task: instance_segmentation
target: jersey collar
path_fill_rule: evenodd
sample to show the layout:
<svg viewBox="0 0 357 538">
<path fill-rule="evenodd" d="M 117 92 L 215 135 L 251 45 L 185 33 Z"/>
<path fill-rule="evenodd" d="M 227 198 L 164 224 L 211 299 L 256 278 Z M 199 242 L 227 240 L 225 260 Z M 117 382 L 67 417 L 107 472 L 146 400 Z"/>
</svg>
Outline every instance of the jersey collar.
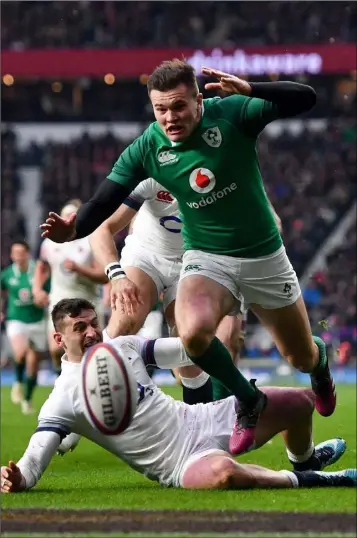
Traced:
<svg viewBox="0 0 357 538">
<path fill-rule="evenodd" d="M 34 260 L 30 259 L 29 261 L 28 268 L 26 272 L 27 274 L 32 275 L 34 272 L 35 268 L 35 264 Z M 21 273 L 19 266 L 17 264 L 13 263 L 12 266 L 13 271 L 16 277 L 18 277 L 22 274 Z"/>
</svg>

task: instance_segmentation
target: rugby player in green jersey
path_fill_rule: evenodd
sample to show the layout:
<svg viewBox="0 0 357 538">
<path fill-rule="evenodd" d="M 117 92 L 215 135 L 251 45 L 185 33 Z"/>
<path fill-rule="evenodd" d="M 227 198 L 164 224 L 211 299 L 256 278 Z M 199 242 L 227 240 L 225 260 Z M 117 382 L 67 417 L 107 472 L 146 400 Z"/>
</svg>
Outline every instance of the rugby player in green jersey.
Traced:
<svg viewBox="0 0 357 538">
<path fill-rule="evenodd" d="M 169 191 L 178 201 L 182 220 L 185 249 L 180 283 L 178 288 L 175 313 L 178 330 L 190 358 L 205 371 L 220 381 L 239 398 L 237 421 L 232 433 L 230 449 L 233 454 L 241 453 L 254 446 L 255 426 L 266 405 L 265 396 L 235 368 L 225 347 L 214 335 L 221 319 L 236 308 L 242 293 L 246 307 L 250 307 L 271 333 L 282 356 L 300 371 L 310 373 L 318 411 L 325 416 L 332 415 L 336 404 L 335 388 L 328 366 L 325 346 L 322 340 L 312 336 L 309 321 L 297 278 L 286 254 L 263 185 L 256 149 L 257 138 L 266 125 L 276 119 L 292 117 L 311 109 L 316 101 L 315 91 L 309 86 L 291 82 L 249 83 L 234 76 L 212 69 L 202 68 L 202 74 L 217 77 L 218 82 L 205 84 L 207 89 L 223 90 L 234 95 L 223 98 L 204 99 L 199 90 L 193 68 L 182 60 L 163 62 L 149 77 L 148 89 L 156 120 L 121 155 L 108 177 L 101 185 L 90 201 L 83 205 L 77 215 L 64 220 L 52 212 L 42 226 L 43 236 L 62 242 L 89 235 L 116 210 L 137 184 L 148 177 L 152 177 Z M 130 311 L 141 301 L 139 290 L 128 280 L 117 259 L 113 259 L 109 272 L 114 292 L 121 298 L 117 307 Z"/>
<path fill-rule="evenodd" d="M 20 403 L 23 414 L 28 414 L 33 412 L 31 403 L 33 391 L 37 382 L 38 363 L 46 347 L 45 303 L 35 303 L 32 293 L 32 282 L 36 263 L 30 257 L 30 249 L 25 241 L 15 241 L 11 247 L 11 258 L 13 263 L 1 272 L 1 285 L 2 295 L 6 293 L 7 297 L 6 326 L 6 332 L 11 345 L 15 363 L 15 382 L 12 388 L 11 397 L 13 403 Z M 25 387 L 24 395 L 22 391 L 22 386 L 23 380 Z M 26 376 L 24 380 L 25 368 Z"/>
</svg>

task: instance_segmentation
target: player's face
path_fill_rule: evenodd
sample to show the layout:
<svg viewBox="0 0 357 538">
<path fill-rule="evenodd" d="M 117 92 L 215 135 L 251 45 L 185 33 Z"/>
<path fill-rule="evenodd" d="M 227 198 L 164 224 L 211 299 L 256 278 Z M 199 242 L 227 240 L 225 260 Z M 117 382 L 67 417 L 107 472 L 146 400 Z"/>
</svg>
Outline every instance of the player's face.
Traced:
<svg viewBox="0 0 357 538">
<path fill-rule="evenodd" d="M 161 128 L 169 139 L 174 142 L 182 141 L 190 135 L 200 120 L 202 108 L 202 94 L 194 95 L 191 89 L 184 84 L 181 84 L 174 89 L 164 92 L 156 90 L 151 90 L 150 97 L 156 119 Z"/>
<path fill-rule="evenodd" d="M 81 358 L 84 352 L 92 346 L 102 341 L 102 331 L 95 310 L 82 310 L 79 316 L 75 317 L 67 316 L 63 321 L 63 330 L 60 332 L 56 332 L 54 336 L 57 344 L 64 349 L 67 354 L 72 360 Z"/>
<path fill-rule="evenodd" d="M 11 248 L 11 254 L 10 252 L 11 259 L 14 263 L 20 266 L 24 266 L 28 263 L 30 255 L 29 251 L 22 245 L 20 244 L 13 244 Z"/>
</svg>

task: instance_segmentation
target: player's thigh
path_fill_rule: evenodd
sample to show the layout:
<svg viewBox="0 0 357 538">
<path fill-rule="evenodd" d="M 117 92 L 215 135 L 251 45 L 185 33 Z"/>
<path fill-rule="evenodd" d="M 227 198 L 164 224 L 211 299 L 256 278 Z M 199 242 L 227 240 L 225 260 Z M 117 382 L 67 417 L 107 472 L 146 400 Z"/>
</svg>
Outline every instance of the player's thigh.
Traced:
<svg viewBox="0 0 357 538">
<path fill-rule="evenodd" d="M 220 323 L 216 331 L 216 335 L 227 348 L 231 354 L 234 361 L 236 355 L 239 351 L 239 347 L 241 326 L 241 314 L 237 315 L 228 315 L 223 318 Z"/>
<path fill-rule="evenodd" d="M 234 278 L 234 264 L 236 260 L 199 251 L 191 250 L 184 253 L 176 300 L 175 317 L 180 336 L 188 332 L 196 333 L 197 331 L 206 329 L 207 333 L 214 334 L 222 317 L 240 306 L 240 294 Z"/>
<path fill-rule="evenodd" d="M 214 335 L 217 327 L 223 316 L 227 314 L 234 306 L 234 299 L 230 292 L 224 286 L 213 280 L 205 276 L 199 275 L 193 275 L 187 277 L 180 281 L 176 300 L 175 311 L 175 318 L 178 332 L 180 337 L 184 339 L 201 331 L 210 335 Z"/>
<path fill-rule="evenodd" d="M 146 307 L 151 309 L 157 301 L 160 294 L 162 290 L 160 281 L 158 277 L 153 274 L 153 270 L 149 272 L 149 269 L 145 270 L 141 268 L 134 266 L 129 266 L 124 269 L 129 279 L 136 284 L 136 285 L 140 290 L 143 301 L 145 303 Z"/>
<path fill-rule="evenodd" d="M 267 405 L 258 423 L 255 435 L 255 447 L 258 448 L 266 443 L 277 434 L 293 427 L 295 423 L 300 424 L 303 419 L 309 420 L 314 409 L 314 397 L 312 391 L 306 388 L 280 387 L 262 387 L 261 389 L 268 397 Z"/>
<path fill-rule="evenodd" d="M 15 320 L 11 320 L 6 323 L 6 331 L 15 361 L 18 361 L 24 358 L 29 346 L 28 330 L 27 325 L 23 323 Z"/>
<path fill-rule="evenodd" d="M 144 304 L 140 314 L 143 316 L 142 324 L 146 317 L 153 307 L 157 301 L 161 290 L 161 285 L 158 278 L 154 276 L 152 270 L 150 273 L 138 267 L 135 266 L 125 267 L 125 271 L 129 279 L 133 281 L 140 290 L 142 299 Z"/>
<path fill-rule="evenodd" d="M 299 296 L 295 303 L 285 307 L 276 309 L 266 309 L 257 304 L 252 304 L 251 308 L 261 322 L 270 332 L 276 344 L 281 355 L 295 365 L 303 365 L 305 361 L 310 361 L 314 354 L 314 345 L 311 332 L 311 328 L 306 309 L 302 296 Z"/>
<path fill-rule="evenodd" d="M 108 326 L 113 334 L 119 335 L 136 334 L 143 326 L 147 317 L 151 311 L 154 305 L 157 301 L 157 292 L 156 285 L 148 274 L 136 267 L 126 267 L 125 270 L 128 277 L 131 280 L 137 285 L 141 292 L 142 302 L 138 304 L 134 314 L 131 315 L 118 309 L 112 311 L 108 325 Z"/>
<path fill-rule="evenodd" d="M 189 460 L 181 474 L 180 481 L 181 487 L 185 489 L 227 489 L 230 476 L 233 470 L 236 471 L 237 464 L 229 453 L 222 450 L 215 450 L 210 453 L 194 456 Z"/>
</svg>

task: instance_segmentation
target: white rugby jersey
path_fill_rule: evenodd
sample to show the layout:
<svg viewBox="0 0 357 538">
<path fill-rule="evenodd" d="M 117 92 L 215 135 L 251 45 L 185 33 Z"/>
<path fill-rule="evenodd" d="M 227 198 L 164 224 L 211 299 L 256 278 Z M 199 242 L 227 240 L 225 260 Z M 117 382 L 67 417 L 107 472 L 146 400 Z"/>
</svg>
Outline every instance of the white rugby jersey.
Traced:
<svg viewBox="0 0 357 538">
<path fill-rule="evenodd" d="M 51 269 L 51 279 L 50 304 L 52 305 L 65 298 L 74 298 L 79 297 L 84 298 L 90 301 L 95 301 L 99 296 L 99 286 L 88 278 L 75 272 L 71 272 L 62 265 L 67 258 L 79 265 L 88 266 L 92 264 L 93 257 L 88 237 L 84 238 L 60 244 L 54 242 L 47 238 L 42 242 L 40 250 L 40 259 L 48 263 Z"/>
<path fill-rule="evenodd" d="M 183 225 L 179 215 L 177 200 L 163 187 L 152 178 L 149 178 L 140 183 L 124 202 L 128 206 L 138 210 L 133 226 L 132 236 L 134 236 L 140 246 L 153 251 L 163 253 L 169 256 L 181 257 L 183 254 L 183 242 L 181 231 Z"/>
<path fill-rule="evenodd" d="M 162 485 L 172 485 L 172 479 L 180 470 L 191 451 L 196 438 L 193 432 L 199 430 L 199 423 L 209 435 L 210 429 L 204 421 L 209 406 L 201 404 L 189 406 L 166 395 L 155 385 L 147 373 L 142 357 L 154 357 L 158 365 L 168 368 L 193 364 L 187 358 L 181 342 L 179 338 L 167 338 L 154 341 L 135 336 L 122 336 L 109 341 L 112 345 L 131 362 L 138 383 L 138 405 L 136 413 L 130 426 L 121 434 L 107 437 L 91 426 L 85 417 L 79 401 L 80 363 L 69 362 L 63 357 L 61 374 L 57 379 L 52 392 L 40 411 L 37 430 L 31 438 L 27 450 L 18 465 L 26 481 L 27 488 L 33 487 L 49 463 L 63 438 L 71 432 L 84 436 L 120 458 L 133 468 L 150 479 L 159 481 Z"/>
</svg>

